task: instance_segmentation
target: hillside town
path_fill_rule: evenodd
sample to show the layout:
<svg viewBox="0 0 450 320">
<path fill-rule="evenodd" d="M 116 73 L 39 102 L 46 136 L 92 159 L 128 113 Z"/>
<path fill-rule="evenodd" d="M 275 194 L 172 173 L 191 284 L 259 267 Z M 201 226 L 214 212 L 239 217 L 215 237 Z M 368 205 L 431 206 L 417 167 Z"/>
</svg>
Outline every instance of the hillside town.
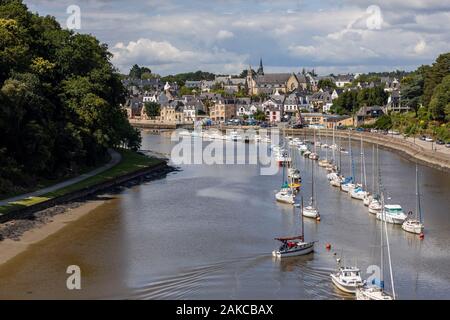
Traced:
<svg viewBox="0 0 450 320">
<path fill-rule="evenodd" d="M 187 80 L 182 84 L 175 82 L 165 82 L 157 77 L 146 79 L 124 79 L 123 84 L 129 89 L 129 96 L 124 107 L 130 120 L 146 123 L 179 125 L 192 124 L 198 121 L 213 124 L 256 124 L 275 125 L 281 121 L 293 126 L 307 125 L 320 127 L 347 126 L 358 126 L 374 123 L 378 117 L 389 112 L 407 112 L 410 108 L 400 103 L 401 95 L 400 80 L 394 77 L 380 77 L 377 82 L 361 79 L 360 74 L 346 74 L 319 76 L 313 70 L 294 73 L 265 73 L 262 58 L 256 71 L 250 65 L 244 76 L 224 75 L 216 75 L 214 80 Z M 357 92 L 376 87 L 382 88 L 386 98 L 383 104 L 375 105 L 365 105 L 351 114 L 338 114 L 333 108 L 334 103 L 343 93 L 351 91 Z M 159 109 L 149 113 L 151 107 Z"/>
</svg>

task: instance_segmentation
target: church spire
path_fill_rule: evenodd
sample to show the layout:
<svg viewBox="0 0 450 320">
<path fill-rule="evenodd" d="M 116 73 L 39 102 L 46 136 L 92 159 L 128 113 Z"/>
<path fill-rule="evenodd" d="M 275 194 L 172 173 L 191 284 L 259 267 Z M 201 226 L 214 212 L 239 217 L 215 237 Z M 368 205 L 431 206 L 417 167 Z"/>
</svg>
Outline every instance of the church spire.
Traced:
<svg viewBox="0 0 450 320">
<path fill-rule="evenodd" d="M 257 72 L 258 75 L 264 75 L 263 65 L 262 60 L 262 58 L 260 58 L 260 63 L 259 68 Z"/>
</svg>

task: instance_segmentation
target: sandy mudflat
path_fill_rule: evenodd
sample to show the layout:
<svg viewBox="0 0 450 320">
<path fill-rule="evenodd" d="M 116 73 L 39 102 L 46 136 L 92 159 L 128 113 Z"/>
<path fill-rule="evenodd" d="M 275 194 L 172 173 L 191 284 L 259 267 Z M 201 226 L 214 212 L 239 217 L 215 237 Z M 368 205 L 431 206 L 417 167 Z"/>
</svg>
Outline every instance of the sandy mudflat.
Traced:
<svg viewBox="0 0 450 320">
<path fill-rule="evenodd" d="M 36 225 L 19 236 L 19 240 L 7 239 L 0 241 L 0 265 L 1 265 L 28 249 L 30 246 L 43 240 L 49 236 L 59 231 L 90 212 L 105 202 L 105 200 L 89 200 L 75 208 L 68 208 L 62 213 L 57 214 L 51 217 L 44 222 Z M 14 221 L 9 223 L 14 225 Z"/>
</svg>

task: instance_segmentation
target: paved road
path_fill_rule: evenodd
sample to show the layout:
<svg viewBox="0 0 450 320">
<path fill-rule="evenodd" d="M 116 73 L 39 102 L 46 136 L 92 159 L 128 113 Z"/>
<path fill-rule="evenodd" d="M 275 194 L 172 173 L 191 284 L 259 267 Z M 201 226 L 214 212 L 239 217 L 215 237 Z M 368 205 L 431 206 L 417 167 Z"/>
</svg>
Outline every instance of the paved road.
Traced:
<svg viewBox="0 0 450 320">
<path fill-rule="evenodd" d="M 111 149 L 109 149 L 108 152 L 110 154 L 111 158 L 110 162 L 101 167 L 89 172 L 76 177 L 48 187 L 34 191 L 29 193 L 16 196 L 11 198 L 5 199 L 0 201 L 0 206 L 6 205 L 6 204 L 27 198 L 40 196 L 45 194 L 74 184 L 96 175 L 111 168 L 116 165 L 121 161 L 121 154 Z"/>
</svg>

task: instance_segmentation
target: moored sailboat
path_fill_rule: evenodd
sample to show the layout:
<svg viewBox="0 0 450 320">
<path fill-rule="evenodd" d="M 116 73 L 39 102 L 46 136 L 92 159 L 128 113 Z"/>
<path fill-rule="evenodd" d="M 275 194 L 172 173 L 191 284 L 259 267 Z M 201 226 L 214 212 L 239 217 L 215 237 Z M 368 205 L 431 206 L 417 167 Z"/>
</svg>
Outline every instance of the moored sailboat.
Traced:
<svg viewBox="0 0 450 320">
<path fill-rule="evenodd" d="M 424 225 L 422 221 L 422 214 L 421 210 L 420 197 L 418 179 L 418 167 L 416 162 L 416 213 L 415 217 L 412 217 L 410 213 L 402 225 L 402 229 L 408 232 L 418 234 L 422 234 L 424 229 Z"/>
<path fill-rule="evenodd" d="M 391 258 L 389 241 L 387 229 L 386 219 L 382 219 L 380 235 L 381 250 L 380 259 L 381 257 L 380 270 L 380 278 L 377 284 L 376 278 L 374 283 L 367 283 L 363 286 L 356 288 L 356 296 L 357 300 L 395 300 L 396 298 L 393 275 L 392 264 Z M 383 232 L 384 230 L 386 242 L 388 258 L 391 286 L 392 294 L 388 293 L 385 289 L 384 284 L 384 249 Z M 380 211 L 383 213 L 385 212 L 384 207 L 384 197 L 385 196 L 381 195 L 382 210 Z"/>
</svg>

